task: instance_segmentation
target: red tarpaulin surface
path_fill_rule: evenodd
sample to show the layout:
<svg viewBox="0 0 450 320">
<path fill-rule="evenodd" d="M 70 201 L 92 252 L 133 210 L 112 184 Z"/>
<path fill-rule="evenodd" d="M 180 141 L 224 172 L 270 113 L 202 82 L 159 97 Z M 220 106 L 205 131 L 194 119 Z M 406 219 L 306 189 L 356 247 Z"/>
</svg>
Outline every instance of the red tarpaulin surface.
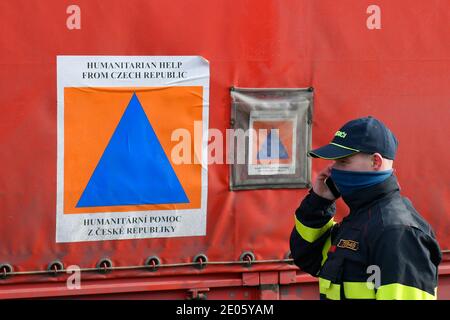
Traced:
<svg viewBox="0 0 450 320">
<path fill-rule="evenodd" d="M 49 1 L 22 0 L 0 2 L 0 11 L 0 263 L 9 263 L 18 271 L 45 270 L 51 261 L 60 260 L 65 266 L 77 265 L 83 268 L 93 268 L 101 258 L 107 257 L 117 266 L 141 266 L 147 257 L 155 255 L 165 264 L 191 262 L 195 254 L 204 253 L 210 261 L 238 261 L 243 251 L 251 251 L 258 260 L 284 259 L 289 249 L 289 235 L 294 223 L 294 213 L 307 189 L 229 191 L 229 167 L 225 164 L 213 164 L 208 166 L 207 236 L 68 243 L 55 243 L 57 149 L 57 84 L 56 55 L 166 56 L 202 56 L 210 63 L 209 127 L 224 130 L 230 127 L 230 87 L 275 88 L 314 87 L 313 148 L 330 141 L 335 131 L 348 120 L 370 114 L 384 121 L 399 138 L 399 148 L 395 166 L 403 194 L 411 199 L 418 210 L 432 225 L 443 250 L 450 248 L 450 173 L 448 166 L 450 151 L 448 147 L 450 110 L 450 3 L 445 0 L 415 1 L 376 1 L 381 10 L 381 30 L 367 29 L 367 8 L 373 1 L 296 0 L 278 1 L 261 0 L 163 1 L 129 0 Z M 210 265 L 202 271 L 192 268 L 164 268 L 151 275 L 239 272 L 247 269 L 238 265 Z M 67 6 L 77 4 L 81 10 L 81 30 L 69 30 L 66 26 Z M 10 277 L 7 283 L 55 280 L 46 275 Z M 291 264 L 255 264 L 256 270 L 295 269 Z M 120 277 L 147 276 L 149 272 L 142 270 L 128 270 L 120 273 Z M 314 159 L 312 180 L 327 161 Z M 337 206 L 339 220 L 349 211 L 341 199 Z M 112 272 L 106 276 L 93 273 L 85 276 L 95 278 L 118 277 L 119 273 Z"/>
</svg>

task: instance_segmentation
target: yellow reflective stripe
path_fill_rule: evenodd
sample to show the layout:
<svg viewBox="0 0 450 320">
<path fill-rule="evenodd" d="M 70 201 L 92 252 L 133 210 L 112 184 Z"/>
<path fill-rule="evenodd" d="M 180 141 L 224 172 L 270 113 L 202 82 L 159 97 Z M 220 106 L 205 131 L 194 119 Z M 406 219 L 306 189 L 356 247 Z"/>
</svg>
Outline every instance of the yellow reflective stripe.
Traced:
<svg viewBox="0 0 450 320">
<path fill-rule="evenodd" d="M 322 249 L 322 258 L 323 256 L 321 263 L 321 267 L 324 264 L 328 257 L 328 253 L 329 249 L 331 246 L 331 236 L 329 236 L 326 241 Z"/>
<path fill-rule="evenodd" d="M 295 217 L 295 223 L 297 232 L 299 233 L 302 238 L 311 243 L 317 240 L 321 236 L 335 223 L 332 218 L 327 224 L 320 228 L 311 228 L 304 225 L 298 220 L 296 216 Z"/>
<path fill-rule="evenodd" d="M 353 148 L 348 147 L 335 143 L 331 142 L 330 144 L 346 149 L 357 152 L 359 152 L 361 151 Z"/>
<path fill-rule="evenodd" d="M 376 297 L 375 290 L 373 289 L 373 283 L 369 282 L 344 282 L 343 284 L 345 297 L 349 299 L 375 299 Z M 372 286 L 371 290 L 368 286 L 372 285 Z"/>
<path fill-rule="evenodd" d="M 329 280 L 322 278 L 319 277 L 319 289 L 320 293 L 325 295 L 328 299 L 335 300 L 340 300 L 340 287 L 342 287 L 338 284 L 334 284 Z"/>
<path fill-rule="evenodd" d="M 414 287 L 404 285 L 397 283 L 392 283 L 394 284 L 384 285 L 379 287 L 376 294 L 376 299 L 379 300 L 436 300 L 437 296 L 435 289 L 435 296 L 429 293 Z"/>
</svg>

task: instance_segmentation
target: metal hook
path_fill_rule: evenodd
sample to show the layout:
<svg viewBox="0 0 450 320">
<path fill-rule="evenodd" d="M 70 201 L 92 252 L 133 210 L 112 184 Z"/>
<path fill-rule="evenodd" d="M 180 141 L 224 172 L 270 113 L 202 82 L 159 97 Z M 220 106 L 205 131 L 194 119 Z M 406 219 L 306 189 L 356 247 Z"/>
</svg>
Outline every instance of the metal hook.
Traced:
<svg viewBox="0 0 450 320">
<path fill-rule="evenodd" d="M 240 257 L 240 261 L 244 262 L 244 265 L 248 267 L 251 267 L 253 261 L 256 259 L 254 254 L 252 252 L 248 251 L 244 252 L 243 252 Z"/>
<path fill-rule="evenodd" d="M 159 266 L 161 265 L 161 263 L 160 259 L 156 256 L 151 256 L 147 258 L 145 262 L 145 265 L 149 267 L 149 271 L 150 270 L 153 272 L 157 271 Z"/>
<path fill-rule="evenodd" d="M 107 273 L 111 270 L 112 270 L 113 265 L 112 261 L 107 258 L 103 258 L 98 262 L 96 266 L 98 271 L 102 273 Z"/>
<path fill-rule="evenodd" d="M 13 268 L 10 264 L 6 263 L 7 264 L 0 264 L 0 272 L 1 270 L 0 278 L 2 279 L 6 279 L 8 276 L 9 275 L 13 273 Z"/>
<path fill-rule="evenodd" d="M 197 268 L 202 269 L 207 266 L 208 260 L 208 259 L 206 255 L 202 254 L 199 254 L 194 257 L 194 262 L 197 263 Z"/>
<path fill-rule="evenodd" d="M 47 270 L 51 276 L 57 276 L 59 271 L 64 270 L 64 266 L 62 262 L 60 260 L 56 260 L 54 261 L 53 261 L 48 265 Z"/>
</svg>

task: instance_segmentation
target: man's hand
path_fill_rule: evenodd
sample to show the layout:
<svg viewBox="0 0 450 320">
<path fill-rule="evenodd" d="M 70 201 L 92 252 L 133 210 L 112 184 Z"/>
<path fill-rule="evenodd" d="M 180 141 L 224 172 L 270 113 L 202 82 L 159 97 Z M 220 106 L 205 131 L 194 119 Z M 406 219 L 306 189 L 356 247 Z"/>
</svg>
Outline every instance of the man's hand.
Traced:
<svg viewBox="0 0 450 320">
<path fill-rule="evenodd" d="M 313 185 L 313 191 L 319 196 L 329 200 L 334 200 L 336 199 L 333 195 L 328 187 L 325 182 L 326 178 L 328 178 L 329 177 L 331 173 L 331 169 L 332 165 L 330 165 L 321 171 L 320 171 Z"/>
</svg>

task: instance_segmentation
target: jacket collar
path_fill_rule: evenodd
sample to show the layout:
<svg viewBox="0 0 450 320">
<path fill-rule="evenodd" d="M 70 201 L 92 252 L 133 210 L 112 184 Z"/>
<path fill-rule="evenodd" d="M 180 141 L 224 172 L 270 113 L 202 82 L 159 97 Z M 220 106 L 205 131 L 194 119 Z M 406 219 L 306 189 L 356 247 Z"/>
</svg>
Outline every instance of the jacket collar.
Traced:
<svg viewBox="0 0 450 320">
<path fill-rule="evenodd" d="M 344 202 L 349 206 L 350 212 L 354 212 L 364 207 L 368 206 L 375 201 L 385 197 L 400 190 L 397 179 L 393 174 L 392 176 L 380 183 L 370 187 L 361 189 L 343 197 Z"/>
</svg>

